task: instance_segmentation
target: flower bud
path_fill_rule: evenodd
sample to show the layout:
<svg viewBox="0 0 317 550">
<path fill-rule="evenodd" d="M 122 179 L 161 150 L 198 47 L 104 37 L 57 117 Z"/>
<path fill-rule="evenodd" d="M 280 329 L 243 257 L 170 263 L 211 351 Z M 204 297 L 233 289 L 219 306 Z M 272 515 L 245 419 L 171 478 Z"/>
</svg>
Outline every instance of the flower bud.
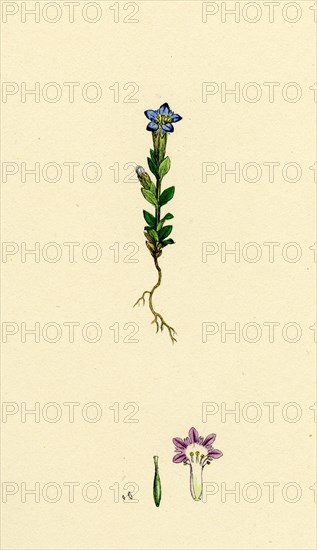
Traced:
<svg viewBox="0 0 317 550">
<path fill-rule="evenodd" d="M 152 184 L 151 179 L 149 175 L 142 166 L 137 166 L 135 169 L 137 176 L 142 186 L 146 189 L 150 189 Z"/>
<path fill-rule="evenodd" d="M 145 171 L 143 167 L 141 166 L 136 166 L 135 170 L 137 174 L 138 178 L 143 177 L 141 176 L 145 174 Z"/>
</svg>

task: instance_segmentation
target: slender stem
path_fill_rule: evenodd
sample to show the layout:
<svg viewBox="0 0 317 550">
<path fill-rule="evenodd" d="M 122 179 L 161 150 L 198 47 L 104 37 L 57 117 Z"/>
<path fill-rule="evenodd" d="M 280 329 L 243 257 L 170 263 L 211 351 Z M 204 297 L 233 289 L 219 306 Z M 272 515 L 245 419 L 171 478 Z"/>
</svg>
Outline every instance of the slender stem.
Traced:
<svg viewBox="0 0 317 550">
<path fill-rule="evenodd" d="M 153 141 L 154 153 L 157 166 L 158 168 L 161 163 L 165 157 L 167 140 L 167 134 L 162 135 L 161 131 L 158 131 L 158 133 L 152 133 Z M 161 191 L 161 187 L 162 179 L 157 176 L 156 179 L 156 197 L 158 204 L 160 199 Z M 158 205 L 155 209 L 156 227 L 160 221 L 160 213 L 161 209 Z"/>
<path fill-rule="evenodd" d="M 158 204 L 159 205 L 159 202 L 161 193 L 161 184 L 162 180 L 158 178 L 156 178 L 156 196 Z M 155 210 L 156 222 L 156 228 L 160 220 L 160 214 L 161 208 L 162 207 L 158 206 Z"/>
</svg>

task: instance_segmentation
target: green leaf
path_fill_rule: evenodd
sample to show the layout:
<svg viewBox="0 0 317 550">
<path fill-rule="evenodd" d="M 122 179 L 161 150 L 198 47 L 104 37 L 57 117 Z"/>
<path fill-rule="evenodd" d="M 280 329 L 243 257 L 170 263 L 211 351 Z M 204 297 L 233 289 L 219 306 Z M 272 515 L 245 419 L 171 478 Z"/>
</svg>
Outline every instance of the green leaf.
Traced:
<svg viewBox="0 0 317 550">
<path fill-rule="evenodd" d="M 152 195 L 153 193 L 155 197 L 156 195 L 156 187 L 154 183 L 152 181 L 149 189 L 152 193 Z"/>
<path fill-rule="evenodd" d="M 156 241 L 154 242 L 158 242 L 159 240 L 158 234 L 157 233 L 154 229 L 150 229 L 148 232 L 151 237 Z"/>
<path fill-rule="evenodd" d="M 158 234 L 160 242 L 161 242 L 169 236 L 172 231 L 173 227 L 174 226 L 168 225 L 160 229 Z"/>
<path fill-rule="evenodd" d="M 141 191 L 145 199 L 149 202 L 155 206 L 158 206 L 157 200 L 155 196 L 150 190 L 147 190 L 143 188 L 142 187 Z"/>
<path fill-rule="evenodd" d="M 156 176 L 154 177 L 158 177 L 158 171 L 155 163 L 152 159 L 148 157 L 147 159 L 149 168 L 151 172 Z"/>
<path fill-rule="evenodd" d="M 160 206 L 163 206 L 173 198 L 175 190 L 175 188 L 176 187 L 172 186 L 163 191 L 162 195 L 161 195 L 159 203 L 160 203 Z"/>
<path fill-rule="evenodd" d="M 164 247 L 170 244 L 174 244 L 176 243 L 172 240 L 174 239 L 169 238 L 171 239 L 167 239 L 165 240 L 161 243 L 163 246 Z"/>
<path fill-rule="evenodd" d="M 151 228 L 155 228 L 156 226 L 156 219 L 153 215 L 148 212 L 144 210 L 143 211 L 143 215 L 145 220 L 150 227 Z"/>
<path fill-rule="evenodd" d="M 150 156 L 154 164 L 156 165 L 156 162 L 155 153 L 153 149 L 150 149 Z"/>
<path fill-rule="evenodd" d="M 142 178 L 141 185 L 146 189 L 150 191 L 155 195 L 156 193 L 156 188 L 155 184 L 151 181 L 150 177 L 147 173 L 146 177 Z"/>
<path fill-rule="evenodd" d="M 171 213 L 167 213 L 162 219 L 163 222 L 167 220 L 173 219 L 174 217 Z"/>
<path fill-rule="evenodd" d="M 161 179 L 167 174 L 170 169 L 171 162 L 169 157 L 166 157 L 161 163 L 158 170 L 159 176 L 160 180 Z"/>
<path fill-rule="evenodd" d="M 171 214 L 170 213 L 166 214 L 158 224 L 157 227 L 157 231 L 159 231 L 163 226 L 165 222 L 166 221 L 174 218 L 175 217 Z"/>
<path fill-rule="evenodd" d="M 150 191 L 155 195 L 156 193 L 156 187 L 154 183 L 150 180 L 147 182 L 143 182 L 143 187 L 146 189 Z"/>
</svg>

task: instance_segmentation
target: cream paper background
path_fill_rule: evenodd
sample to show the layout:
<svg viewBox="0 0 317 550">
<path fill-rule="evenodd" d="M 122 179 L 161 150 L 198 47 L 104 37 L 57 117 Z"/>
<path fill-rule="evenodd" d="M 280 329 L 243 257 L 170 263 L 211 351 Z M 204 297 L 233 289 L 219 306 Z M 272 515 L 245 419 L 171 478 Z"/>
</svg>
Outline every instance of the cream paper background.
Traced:
<svg viewBox="0 0 317 550">
<path fill-rule="evenodd" d="M 94 8 L 81 1 L 70 24 L 68 7 L 61 1 L 62 19 L 50 24 L 56 9 L 42 1 L 39 22 L 32 16 L 21 22 L 22 2 L 14 2 L 13 13 L 2 25 L 2 81 L 17 83 L 18 92 L 2 100 L 2 162 L 16 163 L 19 171 L 2 183 L 3 243 L 16 243 L 13 254 L 2 260 L 3 284 L 2 317 L 19 331 L 3 343 L 2 398 L 11 414 L 3 418 L 2 481 L 15 492 L 2 503 L 2 548 L 9 549 L 314 549 L 315 434 L 314 411 L 314 216 L 315 108 L 313 87 L 315 80 L 315 31 L 313 2 L 302 1 L 285 9 L 289 20 L 301 9 L 301 18 L 292 24 L 283 17 L 286 2 L 280 1 L 270 24 L 266 3 L 258 2 L 236 23 L 232 15 L 222 22 L 219 11 L 203 22 L 201 1 L 138 1 L 134 24 L 122 20 L 136 9 L 134 3 L 95 2 L 102 17 L 93 24 L 84 19 L 82 8 L 91 20 Z M 165 333 L 156 336 L 148 308 L 132 309 L 134 301 L 157 277 L 144 243 L 142 209 L 146 207 L 136 181 L 125 181 L 133 162 L 145 165 L 151 141 L 143 111 L 166 102 L 184 117 L 167 143 L 173 167 L 163 183 L 177 186 L 172 204 L 175 246 L 166 248 L 161 259 L 163 283 L 154 303 L 178 332 L 178 343 L 173 347 Z M 216 445 L 225 455 L 205 470 L 204 480 L 215 492 L 204 502 L 193 502 L 189 492 L 189 469 L 172 463 L 174 436 L 184 437 L 192 425 L 202 434 L 217 433 Z M 259 182 L 222 180 L 219 173 L 202 182 L 202 163 L 259 164 L 263 171 Z M 225 243 L 228 249 L 254 241 L 263 256 L 253 263 L 241 255 L 238 263 L 231 254 L 222 263 L 219 252 L 202 261 L 203 242 Z M 225 83 L 227 88 L 257 82 L 263 96 L 255 103 L 217 93 L 202 101 L 203 82 Z M 219 332 L 202 342 L 202 323 L 253 325 L 239 343 Z M 21 162 L 31 169 L 37 161 L 42 167 L 53 161 L 63 169 L 59 182 L 21 178 Z M 62 88 L 62 97 L 55 103 L 29 95 L 21 102 L 22 82 L 29 87 L 55 82 Z M 36 323 L 60 326 L 60 340 L 52 344 L 54 327 L 35 344 L 34 335 L 21 342 L 22 322 L 30 329 Z M 152 499 L 153 455 L 158 453 L 163 495 L 159 510 Z M 82 327 L 91 321 L 102 327 L 102 338 L 91 344 L 82 337 Z M 87 102 L 81 92 L 88 82 L 99 83 L 103 93 L 98 102 Z M 81 252 L 90 241 L 99 244 L 103 255 L 95 264 L 84 259 Z M 301 86 L 302 96 L 297 102 L 286 101 L 280 90 L 291 81 Z M 92 161 L 103 169 L 98 182 L 85 181 L 80 169 Z M 285 181 L 281 167 L 295 161 L 303 172 L 298 182 Z M 39 241 L 41 253 L 38 263 L 30 254 L 21 262 L 22 242 L 30 249 Z M 128 481 L 138 485 L 137 503 L 124 503 Z M 21 416 L 22 402 L 30 409 L 39 403 L 41 417 Z M 55 251 L 44 247 L 52 241 L 63 251 L 59 262 L 46 261 Z M 23 503 L 23 483 L 30 489 L 40 483 L 40 501 L 30 494 Z M 101 492 L 95 503 L 93 485 L 85 498 L 82 492 L 86 483 L 96 483 Z M 274 101 L 270 103 L 264 82 L 277 82 Z M 70 183 L 65 162 L 81 163 Z M 70 263 L 65 242 L 76 242 L 75 261 Z M 69 342 L 67 322 L 79 323 L 73 343 Z M 270 183 L 265 162 L 280 162 Z M 231 8 L 234 2 L 210 3 L 209 11 Z M 274 261 L 269 263 L 267 242 L 277 242 Z M 138 324 L 137 343 L 122 342 L 132 330 Z M 77 402 L 74 421 L 70 422 L 66 402 Z M 74 502 L 70 503 L 66 482 L 76 482 Z M 65 82 L 78 82 L 72 104 Z M 270 344 L 267 322 L 280 323 Z M 295 326 L 281 330 L 289 323 L 297 323 L 302 332 L 293 344 Z M 254 325 L 263 330 L 257 342 L 246 341 L 254 337 Z M 270 422 L 267 403 L 274 403 L 274 416 Z M 236 486 L 240 502 L 226 492 Z M 103 415 L 95 422 L 89 422 L 97 408 Z M 296 263 L 285 259 L 299 252 L 303 253 Z M 269 502 L 269 484 L 275 482 L 275 494 Z M 298 250 L 288 247 L 282 256 L 282 247 L 295 241 Z M 114 500 L 114 484 L 119 484 L 119 502 Z M 63 414 L 57 422 L 49 421 L 59 409 Z M 255 24 L 245 20 L 255 17 L 255 8 L 261 16 Z M 114 342 L 114 324 L 119 327 L 119 342 Z M 133 263 L 125 258 L 137 245 Z M 214 414 L 203 417 L 204 402 Z M 236 406 L 240 417 L 224 413 Z M 115 183 L 113 164 L 121 169 Z M 119 85 L 119 97 L 108 88 Z M 132 103 L 126 96 L 136 88 Z M 120 411 L 114 418 L 114 402 Z"/>
</svg>

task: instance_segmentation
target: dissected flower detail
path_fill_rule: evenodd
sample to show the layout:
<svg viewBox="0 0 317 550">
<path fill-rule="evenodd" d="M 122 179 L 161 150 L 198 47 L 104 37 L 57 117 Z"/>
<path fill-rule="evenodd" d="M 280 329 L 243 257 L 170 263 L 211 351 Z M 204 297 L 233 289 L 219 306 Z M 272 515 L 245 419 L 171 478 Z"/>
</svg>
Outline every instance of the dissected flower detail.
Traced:
<svg viewBox="0 0 317 550">
<path fill-rule="evenodd" d="M 160 505 L 162 493 L 160 476 L 159 471 L 158 461 L 159 457 L 156 455 L 152 458 L 154 459 L 154 463 L 155 471 L 153 485 L 153 496 L 155 504 L 158 508 Z"/>
<path fill-rule="evenodd" d="M 212 445 L 216 438 L 216 434 L 209 434 L 206 438 L 199 436 L 198 432 L 193 426 L 188 433 L 188 437 L 182 439 L 177 437 L 173 439 L 176 453 L 173 458 L 173 463 L 183 463 L 190 466 L 190 486 L 191 494 L 194 500 L 201 500 L 203 483 L 202 475 L 205 466 L 210 464 L 212 460 L 220 458 L 223 454 L 220 450 L 214 449 Z"/>
<path fill-rule="evenodd" d="M 148 296 L 149 300 L 149 307 L 154 318 L 152 322 L 156 327 L 157 332 L 166 328 L 173 343 L 176 342 L 176 332 L 171 326 L 167 324 L 161 314 L 156 311 L 153 306 L 153 295 L 156 289 L 161 285 L 162 275 L 162 270 L 158 263 L 158 259 L 162 254 L 163 250 L 166 246 L 174 244 L 174 240 L 169 237 L 174 226 L 165 223 L 174 217 L 170 212 L 161 217 L 161 208 L 167 204 L 173 197 L 175 192 L 175 187 L 172 186 L 162 191 L 162 181 L 169 171 L 171 163 L 170 158 L 166 156 L 167 135 L 174 131 L 173 123 L 180 121 L 182 117 L 172 111 L 167 103 L 163 103 L 158 110 L 148 110 L 144 112 L 146 116 L 150 121 L 146 129 L 152 132 L 153 145 L 153 149 L 150 149 L 150 156 L 147 158 L 149 169 L 156 179 L 155 184 L 151 179 L 151 177 L 142 166 L 137 166 L 135 170 L 141 186 L 141 191 L 144 197 L 155 209 L 154 215 L 144 209 L 143 214 L 146 224 L 144 230 L 144 234 L 146 238 L 146 245 L 153 259 L 158 275 L 158 280 L 151 290 L 146 290 L 135 304 L 136 305 L 141 303 L 145 306 L 145 297 Z"/>
</svg>

